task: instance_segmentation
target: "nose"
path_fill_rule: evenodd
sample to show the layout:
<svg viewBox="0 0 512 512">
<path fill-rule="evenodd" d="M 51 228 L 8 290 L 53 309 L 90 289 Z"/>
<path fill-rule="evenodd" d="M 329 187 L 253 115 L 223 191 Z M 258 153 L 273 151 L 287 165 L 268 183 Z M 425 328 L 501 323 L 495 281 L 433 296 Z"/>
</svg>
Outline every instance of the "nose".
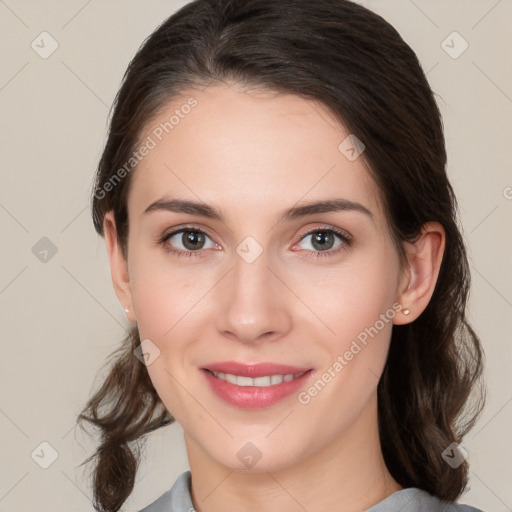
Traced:
<svg viewBox="0 0 512 512">
<path fill-rule="evenodd" d="M 278 270 L 268 260 L 265 250 L 255 261 L 249 263 L 235 253 L 232 269 L 215 290 L 215 313 L 218 332 L 222 335 L 246 344 L 252 344 L 276 340 L 284 336 L 292 329 L 292 309 L 293 295 L 283 282 Z"/>
</svg>

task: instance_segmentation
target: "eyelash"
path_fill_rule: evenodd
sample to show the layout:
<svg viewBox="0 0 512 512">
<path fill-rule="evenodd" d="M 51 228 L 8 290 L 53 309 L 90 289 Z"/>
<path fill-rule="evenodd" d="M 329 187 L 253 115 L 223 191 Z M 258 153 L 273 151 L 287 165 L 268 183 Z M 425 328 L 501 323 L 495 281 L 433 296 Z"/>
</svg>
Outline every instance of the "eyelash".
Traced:
<svg viewBox="0 0 512 512">
<path fill-rule="evenodd" d="M 342 243 L 335 249 L 324 251 L 317 251 L 305 250 L 309 254 L 306 256 L 315 258 L 333 256 L 346 249 L 351 246 L 352 238 L 348 233 L 340 229 L 332 227 L 318 227 L 309 231 L 302 235 L 299 241 L 300 242 L 308 236 L 318 232 L 327 233 L 333 233 L 339 237 Z M 206 232 L 193 226 L 183 226 L 179 229 L 163 235 L 158 241 L 159 244 L 163 246 L 167 252 L 175 254 L 179 256 L 183 256 L 190 257 L 192 256 L 203 257 L 205 250 L 189 251 L 184 251 L 165 245 L 168 240 L 178 233 L 188 232 L 201 233 L 211 238 Z"/>
<path fill-rule="evenodd" d="M 316 251 L 306 250 L 307 257 L 317 258 L 322 257 L 326 257 L 338 255 L 342 251 L 347 250 L 351 245 L 352 241 L 352 237 L 346 232 L 338 228 L 330 227 L 317 227 L 309 231 L 302 235 L 299 241 L 300 242 L 308 236 L 312 234 L 320 232 L 323 233 L 335 234 L 341 241 L 341 243 L 337 248 L 324 251 Z"/>
</svg>

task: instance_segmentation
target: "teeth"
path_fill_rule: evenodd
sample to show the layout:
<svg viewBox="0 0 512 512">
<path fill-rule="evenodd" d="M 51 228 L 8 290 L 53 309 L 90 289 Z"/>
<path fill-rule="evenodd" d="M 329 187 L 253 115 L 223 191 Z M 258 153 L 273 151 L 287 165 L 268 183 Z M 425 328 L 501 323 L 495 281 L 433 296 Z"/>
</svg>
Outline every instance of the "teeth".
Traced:
<svg viewBox="0 0 512 512">
<path fill-rule="evenodd" d="M 231 374 L 221 374 L 225 376 L 223 378 L 227 381 L 232 384 L 237 384 L 237 380 L 238 380 L 236 376 Z M 217 376 L 219 376 L 218 374 Z M 221 378 L 220 376 L 219 378 Z"/>
<path fill-rule="evenodd" d="M 307 372 L 302 372 L 295 374 L 265 376 L 254 378 L 212 371 L 212 374 L 219 379 L 229 382 L 229 383 L 244 387 L 254 386 L 263 387 L 267 387 L 280 384 L 283 382 L 289 382 L 301 376 Z"/>
</svg>

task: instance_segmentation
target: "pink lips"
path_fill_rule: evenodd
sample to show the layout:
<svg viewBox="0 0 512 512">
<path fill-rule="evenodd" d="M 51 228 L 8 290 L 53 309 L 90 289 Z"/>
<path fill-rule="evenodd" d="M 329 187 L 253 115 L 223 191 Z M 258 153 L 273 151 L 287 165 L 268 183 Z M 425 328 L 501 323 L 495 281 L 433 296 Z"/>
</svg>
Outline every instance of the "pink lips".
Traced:
<svg viewBox="0 0 512 512">
<path fill-rule="evenodd" d="M 312 369 L 305 367 L 298 367 L 265 362 L 261 363 L 249 364 L 240 363 L 233 361 L 213 363 L 204 366 L 204 368 L 217 372 L 226 373 L 255 378 L 270 375 L 277 375 L 294 374 L 306 371 Z"/>
<path fill-rule="evenodd" d="M 221 399 L 229 404 L 240 408 L 251 409 L 262 409 L 270 407 L 299 390 L 311 376 L 314 372 L 311 368 L 277 364 L 264 362 L 265 363 L 246 364 L 233 361 L 206 364 L 201 370 L 213 392 Z M 228 382 L 214 376 L 212 372 L 221 373 L 253 378 L 277 375 L 303 374 L 292 380 L 269 386 L 242 386 Z"/>
</svg>

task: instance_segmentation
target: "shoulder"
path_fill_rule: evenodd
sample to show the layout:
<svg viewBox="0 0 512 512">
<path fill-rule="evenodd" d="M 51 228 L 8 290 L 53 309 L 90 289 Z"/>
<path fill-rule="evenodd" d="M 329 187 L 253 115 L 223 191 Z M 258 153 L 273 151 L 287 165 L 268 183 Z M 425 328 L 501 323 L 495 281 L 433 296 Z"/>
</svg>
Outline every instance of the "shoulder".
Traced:
<svg viewBox="0 0 512 512">
<path fill-rule="evenodd" d="M 481 510 L 468 505 L 459 504 L 454 502 L 448 502 L 440 500 L 436 497 L 418 488 L 407 488 L 396 492 L 379 503 L 370 508 L 365 512 L 394 512 L 399 509 L 402 512 L 485 512 Z"/>
<path fill-rule="evenodd" d="M 192 503 L 190 489 L 190 479 L 191 475 L 190 471 L 186 471 L 179 476 L 170 490 L 166 492 L 155 501 L 139 511 L 140 512 L 194 512 L 195 510 Z"/>
<path fill-rule="evenodd" d="M 467 505 L 443 501 L 418 488 L 407 488 L 396 492 L 377 504 L 366 510 L 366 512 L 396 512 L 398 509 L 401 512 L 485 512 L 480 509 Z M 190 471 L 186 471 L 179 476 L 170 490 L 166 492 L 156 500 L 138 512 L 195 512 L 191 498 L 190 485 L 191 479 L 191 475 Z"/>
</svg>

